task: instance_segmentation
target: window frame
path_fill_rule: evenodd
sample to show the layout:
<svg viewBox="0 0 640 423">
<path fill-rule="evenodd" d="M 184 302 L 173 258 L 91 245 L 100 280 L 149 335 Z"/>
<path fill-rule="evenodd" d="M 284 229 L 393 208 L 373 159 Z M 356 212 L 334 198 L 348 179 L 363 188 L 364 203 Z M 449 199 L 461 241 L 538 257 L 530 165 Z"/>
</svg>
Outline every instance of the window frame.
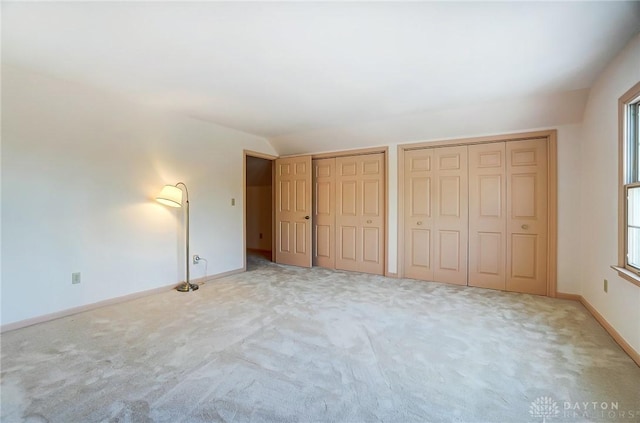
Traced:
<svg viewBox="0 0 640 423">
<path fill-rule="evenodd" d="M 619 190 L 618 225 L 618 263 L 613 267 L 621 277 L 640 287 L 640 268 L 630 265 L 627 258 L 628 244 L 628 218 L 627 214 L 628 202 L 627 189 L 640 186 L 640 144 L 629 146 L 629 122 L 628 118 L 630 105 L 636 105 L 640 103 L 640 81 L 618 99 L 618 116 L 619 124 L 618 128 L 619 150 Z M 639 135 L 636 131 L 635 135 L 636 141 Z M 633 154 L 635 159 L 630 158 Z"/>
</svg>

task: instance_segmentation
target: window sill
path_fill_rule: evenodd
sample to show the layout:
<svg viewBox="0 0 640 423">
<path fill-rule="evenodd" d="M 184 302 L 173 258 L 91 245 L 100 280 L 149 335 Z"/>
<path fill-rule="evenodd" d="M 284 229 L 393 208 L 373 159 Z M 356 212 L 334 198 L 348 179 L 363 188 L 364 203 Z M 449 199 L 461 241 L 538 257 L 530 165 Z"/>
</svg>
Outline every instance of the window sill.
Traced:
<svg viewBox="0 0 640 423">
<path fill-rule="evenodd" d="M 640 287 L 640 275 L 637 274 L 625 268 L 618 266 L 612 265 L 611 268 L 617 271 L 618 275 L 622 278 Z"/>
</svg>

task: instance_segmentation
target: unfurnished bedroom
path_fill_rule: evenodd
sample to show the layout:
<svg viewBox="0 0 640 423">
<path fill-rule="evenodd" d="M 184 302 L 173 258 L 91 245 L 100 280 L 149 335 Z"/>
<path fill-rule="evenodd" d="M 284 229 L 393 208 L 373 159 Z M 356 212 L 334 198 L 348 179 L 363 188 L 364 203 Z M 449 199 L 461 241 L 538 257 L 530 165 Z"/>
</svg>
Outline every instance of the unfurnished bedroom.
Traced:
<svg viewBox="0 0 640 423">
<path fill-rule="evenodd" d="M 1 163 L 0 420 L 5 422 L 640 422 L 640 2 L 8 2 L 1 3 Z"/>
</svg>

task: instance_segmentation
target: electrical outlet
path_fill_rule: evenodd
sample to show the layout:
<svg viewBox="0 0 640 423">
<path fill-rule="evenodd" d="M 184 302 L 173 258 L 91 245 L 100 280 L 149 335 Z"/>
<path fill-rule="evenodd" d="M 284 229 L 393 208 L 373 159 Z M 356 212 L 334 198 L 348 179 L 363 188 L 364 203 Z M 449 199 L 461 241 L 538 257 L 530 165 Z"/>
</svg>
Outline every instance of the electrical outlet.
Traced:
<svg viewBox="0 0 640 423">
<path fill-rule="evenodd" d="M 193 255 L 193 264 L 198 264 L 201 259 L 199 255 L 195 254 L 197 255 Z"/>
<path fill-rule="evenodd" d="M 73 273 L 72 274 L 72 284 L 79 284 L 81 281 L 81 273 L 79 272 L 75 272 Z"/>
<path fill-rule="evenodd" d="M 604 279 L 603 288 L 605 293 L 609 292 L 608 291 L 608 280 L 606 279 Z"/>
</svg>

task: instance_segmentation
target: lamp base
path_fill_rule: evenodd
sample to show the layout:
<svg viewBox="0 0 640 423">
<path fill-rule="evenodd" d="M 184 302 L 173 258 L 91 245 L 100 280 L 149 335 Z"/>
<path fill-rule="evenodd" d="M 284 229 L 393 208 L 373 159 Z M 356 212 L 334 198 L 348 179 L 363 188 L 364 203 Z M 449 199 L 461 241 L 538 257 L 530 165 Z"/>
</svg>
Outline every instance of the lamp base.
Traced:
<svg viewBox="0 0 640 423">
<path fill-rule="evenodd" d="M 199 289 L 199 285 L 195 284 L 191 284 L 187 282 L 184 282 L 175 289 L 180 292 L 185 292 L 194 291 Z"/>
</svg>

